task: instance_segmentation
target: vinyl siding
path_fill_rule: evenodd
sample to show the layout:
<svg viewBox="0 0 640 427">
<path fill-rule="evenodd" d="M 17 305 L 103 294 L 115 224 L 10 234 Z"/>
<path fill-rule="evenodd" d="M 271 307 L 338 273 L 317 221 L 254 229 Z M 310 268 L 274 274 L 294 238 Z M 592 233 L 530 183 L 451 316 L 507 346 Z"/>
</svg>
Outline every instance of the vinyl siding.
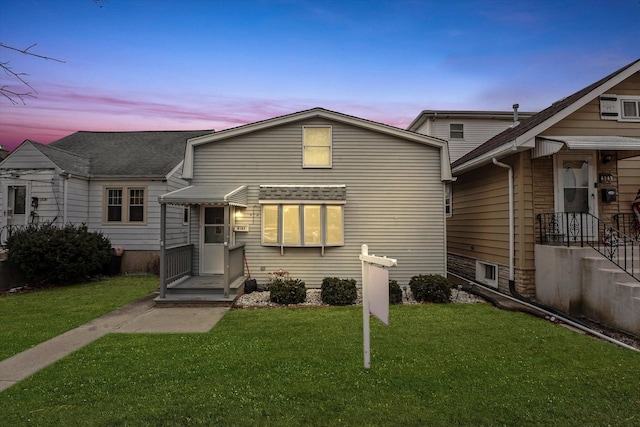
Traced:
<svg viewBox="0 0 640 427">
<path fill-rule="evenodd" d="M 513 120 L 481 119 L 436 119 L 435 121 L 429 120 L 417 131 L 421 133 L 449 141 L 449 148 L 450 160 L 452 163 L 491 138 L 509 127 L 513 124 Z M 449 135 L 450 123 L 462 123 L 464 126 L 464 139 L 450 139 Z"/>
<path fill-rule="evenodd" d="M 398 267 L 390 268 L 390 277 L 405 285 L 413 275 L 423 273 L 445 274 L 443 185 L 441 181 L 439 149 L 324 119 L 314 119 L 293 123 L 230 139 L 195 147 L 193 185 L 248 185 L 248 207 L 236 224 L 249 226 L 249 233 L 236 233 L 237 243 L 245 243 L 249 267 L 259 282 L 265 282 L 267 272 L 283 269 L 312 287 L 320 286 L 322 279 L 329 276 L 360 279 L 361 264 L 358 258 L 362 244 L 369 244 L 369 253 L 398 259 Z M 280 255 L 280 248 L 261 246 L 261 207 L 258 203 L 259 185 L 347 185 L 347 200 L 344 209 L 344 247 L 326 247 L 323 257 L 320 248 L 284 248 L 284 255 Z M 333 167 L 329 169 L 302 169 L 302 125 L 331 125 L 333 137 L 332 149 Z M 192 221 L 192 238 L 198 239 L 199 235 Z"/>
<path fill-rule="evenodd" d="M 57 218 L 62 209 L 62 195 L 59 191 L 60 178 L 53 170 L 46 169 L 41 171 L 27 172 L 20 173 L 19 179 L 11 179 L 3 178 L 1 184 L 2 192 L 2 207 L 0 225 L 7 225 L 6 213 L 7 205 L 7 191 L 8 186 L 26 185 L 26 210 L 25 225 L 29 220 L 30 212 L 33 210 L 31 206 L 31 198 L 38 197 L 38 207 L 35 211 L 38 223 L 51 222 Z"/>
<path fill-rule="evenodd" d="M 619 189 L 620 211 L 628 213 L 631 212 L 631 204 L 635 198 L 637 193 L 640 188 L 640 156 L 618 161 L 618 179 Z"/>
<path fill-rule="evenodd" d="M 183 206 L 167 205 L 166 214 L 166 240 L 168 248 L 189 243 L 189 226 L 183 224 Z M 169 192 L 186 187 L 188 184 L 186 180 L 180 178 L 181 174 L 181 169 L 168 178 L 166 191 Z M 157 204 L 157 197 L 154 202 Z"/>
<path fill-rule="evenodd" d="M 55 168 L 54 163 L 50 160 L 29 142 L 26 142 L 21 145 L 8 156 L 0 165 L 0 169 L 51 169 Z"/>
<path fill-rule="evenodd" d="M 166 183 L 159 181 L 153 181 L 137 180 L 133 181 L 95 180 L 90 183 L 89 194 L 89 214 L 90 218 L 89 225 L 90 229 L 103 232 L 109 238 L 113 246 L 122 246 L 126 250 L 159 250 L 160 228 L 160 207 L 157 197 L 168 192 Z M 145 225 L 109 225 L 103 224 L 103 211 L 104 189 L 107 186 L 119 187 L 124 186 L 138 186 L 146 188 L 147 216 Z"/>
<path fill-rule="evenodd" d="M 453 216 L 447 220 L 447 234 L 448 252 L 455 254 L 499 264 L 508 265 L 509 261 L 508 204 L 508 170 L 494 165 L 488 165 L 458 176 L 458 180 L 453 183 Z"/>
<path fill-rule="evenodd" d="M 89 223 L 89 183 L 87 180 L 78 178 L 71 177 L 68 181 L 67 186 L 67 221 L 76 224 Z M 64 182 L 63 184 L 64 177 L 61 177 L 59 187 L 62 187 L 58 190 L 61 195 L 60 200 L 63 200 L 64 196 Z M 64 212 L 63 208 L 59 214 L 62 222 Z"/>
<path fill-rule="evenodd" d="M 604 136 L 611 135 L 633 137 L 640 137 L 640 123 L 636 122 L 620 122 L 613 120 L 600 120 L 600 112 L 599 97 L 596 98 L 560 122 L 540 134 L 545 135 L 563 136 L 567 135 L 574 136 L 582 135 L 593 136 Z M 640 95 L 640 72 L 635 74 L 607 92 L 619 95 Z"/>
</svg>

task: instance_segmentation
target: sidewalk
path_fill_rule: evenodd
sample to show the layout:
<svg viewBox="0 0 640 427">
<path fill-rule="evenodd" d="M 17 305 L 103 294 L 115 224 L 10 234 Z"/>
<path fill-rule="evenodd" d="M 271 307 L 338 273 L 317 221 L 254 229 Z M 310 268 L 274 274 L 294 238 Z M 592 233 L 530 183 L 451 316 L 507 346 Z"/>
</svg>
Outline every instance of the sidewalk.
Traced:
<svg viewBox="0 0 640 427">
<path fill-rule="evenodd" d="M 106 314 L 83 325 L 37 345 L 32 348 L 0 362 L 0 392 L 67 355 L 109 333 L 205 333 L 211 330 L 230 308 L 226 307 L 175 307 L 157 308 L 154 303 L 155 293 L 149 296 Z"/>
</svg>

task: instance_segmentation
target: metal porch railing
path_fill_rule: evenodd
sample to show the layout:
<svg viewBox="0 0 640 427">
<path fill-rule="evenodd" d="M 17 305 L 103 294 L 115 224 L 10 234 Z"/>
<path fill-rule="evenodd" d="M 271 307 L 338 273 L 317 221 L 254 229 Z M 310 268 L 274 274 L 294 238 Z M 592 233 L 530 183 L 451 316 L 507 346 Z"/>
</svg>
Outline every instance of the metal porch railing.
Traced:
<svg viewBox="0 0 640 427">
<path fill-rule="evenodd" d="M 174 247 L 166 250 L 165 267 L 165 281 L 167 285 L 183 277 L 189 276 L 191 274 L 192 266 L 192 259 L 193 245 L 191 244 Z"/>
<path fill-rule="evenodd" d="M 616 224 L 616 228 L 625 234 L 635 239 L 636 240 L 640 239 L 640 222 L 636 218 L 635 214 L 631 213 L 618 213 L 613 215 L 613 220 Z"/>
<path fill-rule="evenodd" d="M 604 256 L 636 280 L 640 281 L 640 242 L 612 225 L 608 224 L 589 213 L 579 213 L 562 212 L 558 213 L 543 213 L 537 215 L 538 229 L 538 243 L 553 245 L 582 246 L 588 245 Z"/>
</svg>

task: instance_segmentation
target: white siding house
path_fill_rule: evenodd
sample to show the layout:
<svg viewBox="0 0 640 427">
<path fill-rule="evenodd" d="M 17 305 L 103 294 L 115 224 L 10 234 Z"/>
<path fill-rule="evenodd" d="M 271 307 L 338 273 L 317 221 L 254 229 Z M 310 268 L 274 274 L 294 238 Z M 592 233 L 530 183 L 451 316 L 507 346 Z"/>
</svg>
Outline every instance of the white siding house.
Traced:
<svg viewBox="0 0 640 427">
<path fill-rule="evenodd" d="M 514 125 L 520 120 L 530 117 L 534 113 L 528 112 L 518 112 L 516 104 L 513 111 L 459 111 L 437 110 L 423 110 L 409 126 L 408 130 L 443 139 L 449 141 L 449 151 L 451 162 L 455 161 L 499 133 Z"/>
<path fill-rule="evenodd" d="M 101 232 L 111 240 L 112 245 L 123 247 L 122 272 L 148 271 L 157 263 L 159 248 L 160 210 L 157 197 L 187 184 L 180 178 L 186 139 L 211 133 L 211 131 L 155 131 L 151 132 L 78 132 L 46 145 L 27 140 L 0 163 L 0 243 L 4 242 L 11 228 L 46 222 L 59 225 L 70 223 L 87 225 L 90 230 Z M 183 208 L 173 206 L 169 211 L 168 222 L 172 231 L 168 244 L 175 245 L 188 243 L 188 226 L 183 224 Z"/>
</svg>

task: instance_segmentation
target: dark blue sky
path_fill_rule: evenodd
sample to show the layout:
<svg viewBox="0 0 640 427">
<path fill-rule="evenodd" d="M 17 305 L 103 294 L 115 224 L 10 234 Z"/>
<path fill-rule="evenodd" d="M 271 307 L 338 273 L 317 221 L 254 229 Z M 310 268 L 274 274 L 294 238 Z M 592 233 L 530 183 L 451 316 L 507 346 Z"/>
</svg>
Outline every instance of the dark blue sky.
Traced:
<svg viewBox="0 0 640 427">
<path fill-rule="evenodd" d="M 222 129 L 318 106 L 405 128 L 424 109 L 509 110 L 514 102 L 524 111 L 538 111 L 640 57 L 640 0 L 422 1 L 238 1 L 100 0 L 0 0 L 0 43 L 23 49 L 37 42 L 32 52 L 66 61 L 61 63 L 33 58 L 0 48 L 0 60 L 9 64 L 13 71 L 30 74 L 24 78 L 37 90 L 37 98 L 25 98 L 26 105 L 14 105 L 0 97 L 0 144 L 13 148 L 26 138 L 46 143 L 78 130 Z M 22 91 L 9 77 L 1 75 L 0 83 Z"/>
</svg>

